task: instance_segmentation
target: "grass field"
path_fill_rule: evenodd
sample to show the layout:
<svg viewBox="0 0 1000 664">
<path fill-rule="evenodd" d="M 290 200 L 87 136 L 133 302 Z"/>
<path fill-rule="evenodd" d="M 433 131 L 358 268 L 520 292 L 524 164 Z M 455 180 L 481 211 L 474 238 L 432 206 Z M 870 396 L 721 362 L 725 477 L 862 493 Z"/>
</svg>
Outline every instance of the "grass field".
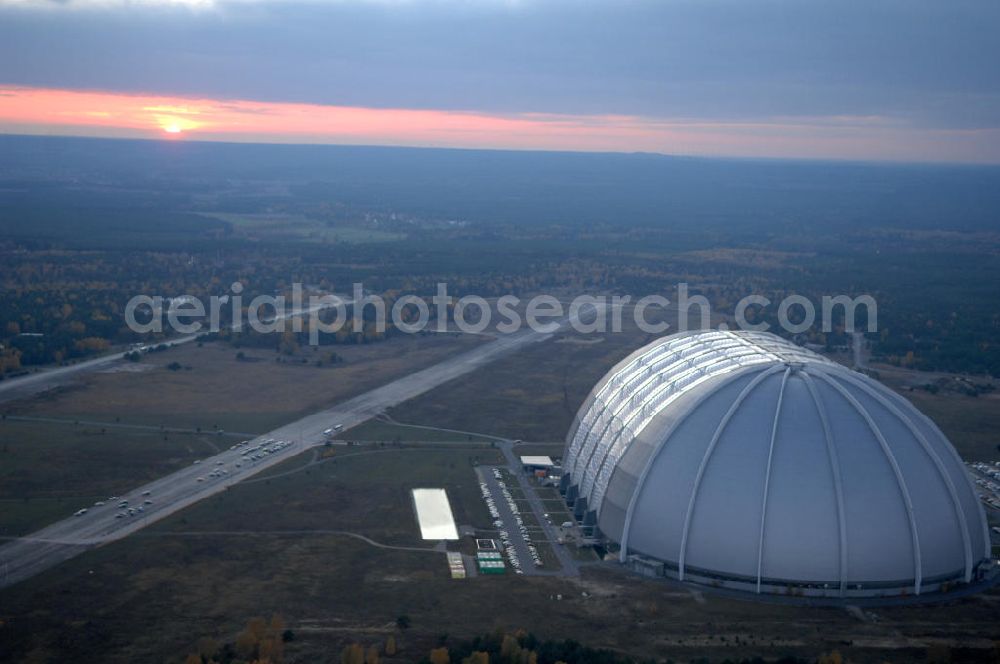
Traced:
<svg viewBox="0 0 1000 664">
<path fill-rule="evenodd" d="M 236 213 L 201 213 L 204 217 L 225 221 L 233 224 L 237 234 L 263 242 L 300 241 L 320 243 L 346 243 L 350 244 L 397 241 L 406 238 L 403 234 L 368 228 L 359 225 L 327 224 L 322 221 L 298 214 Z"/>
<path fill-rule="evenodd" d="M 83 376 L 77 384 L 6 406 L 3 410 L 10 413 L 96 420 L 104 419 L 143 424 L 263 433 L 294 419 L 329 406 L 485 342 L 481 337 L 441 335 L 400 335 L 386 341 L 368 345 L 347 345 L 334 348 L 345 362 L 331 366 L 319 367 L 280 356 L 271 349 L 243 349 L 246 359 L 236 359 L 237 350 L 224 343 L 190 344 L 142 357 L 143 371 L 100 373 Z M 300 351 L 306 361 L 331 349 L 316 351 L 307 348 Z M 173 361 L 190 368 L 173 371 L 167 368 Z"/>
<path fill-rule="evenodd" d="M 700 655 L 711 658 L 794 655 L 811 657 L 836 649 L 853 662 L 923 659 L 928 644 L 941 643 L 991 657 L 999 596 L 990 594 L 941 607 L 877 609 L 878 621 L 860 621 L 844 610 L 760 604 L 693 593 L 676 584 L 644 580 L 611 567 L 585 567 L 582 578 L 500 576 L 451 580 L 442 553 L 381 548 L 334 531 L 350 531 L 387 545 L 422 547 L 408 492 L 416 486 L 447 486 L 458 523 L 489 524 L 472 464 L 499 462 L 493 450 L 423 450 L 376 448 L 338 448 L 330 461 L 309 465 L 304 458 L 290 461 L 269 479 L 241 485 L 127 539 L 87 553 L 35 579 L 0 592 L 0 650 L 8 661 L 130 662 L 147 661 L 181 662 L 202 635 L 230 642 L 251 616 L 281 613 L 296 636 L 287 649 L 286 662 L 335 661 L 344 642 L 378 643 L 394 632 L 401 650 L 391 661 L 417 662 L 442 638 L 456 640 L 499 628 L 528 628 L 543 638 L 572 638 L 596 647 L 609 647 L 642 656 L 683 661 Z M 400 633 L 394 625 L 397 615 L 409 615 L 412 627 Z"/>
<path fill-rule="evenodd" d="M 0 421 L 0 535 L 24 535 L 52 521 L 67 517 L 78 509 L 169 473 L 217 450 L 220 443 L 218 436 L 206 433 L 198 435 L 128 430 L 86 425 Z"/>
<path fill-rule="evenodd" d="M 1000 460 L 1000 394 L 994 393 L 974 397 L 952 392 L 940 392 L 935 394 L 919 389 L 910 389 L 910 385 L 929 381 L 923 373 L 879 366 L 880 378 L 888 385 L 899 392 L 936 423 L 951 441 L 964 459 L 971 461 L 991 461 Z"/>
<path fill-rule="evenodd" d="M 473 470 L 473 463 L 499 463 L 499 453 L 487 447 L 449 450 L 421 448 L 366 447 L 338 448 L 320 463 L 303 463 L 301 456 L 268 470 L 268 474 L 237 485 L 189 511 L 202 527 L 210 530 L 329 529 L 357 530 L 386 543 L 420 545 L 419 529 L 413 516 L 410 490 L 422 487 L 447 487 L 456 523 L 486 528 L 490 522 Z M 178 520 L 168 520 L 159 530 L 182 527 Z"/>
<path fill-rule="evenodd" d="M 632 329 L 619 334 L 605 334 L 601 343 L 565 343 L 566 339 L 580 338 L 571 333 L 536 345 L 492 364 L 484 370 L 456 379 L 439 388 L 390 410 L 390 414 L 396 421 L 473 431 L 527 441 L 559 442 L 563 440 L 575 414 L 592 387 L 608 369 L 635 349 L 654 338 Z M 545 453 L 559 455 L 553 447 Z"/>
<path fill-rule="evenodd" d="M 992 396 L 972 397 L 954 394 L 941 394 L 933 395 L 917 391 L 904 393 L 918 408 L 932 419 L 950 439 L 964 459 L 971 461 L 995 461 L 1000 459 L 1000 398 Z"/>
<path fill-rule="evenodd" d="M 221 430 L 252 435 L 265 432 L 479 344 L 482 337 L 404 336 L 373 345 L 337 347 L 345 362 L 329 367 L 274 362 L 273 351 L 245 350 L 246 356 L 269 361 L 237 361 L 234 349 L 224 344 L 187 345 L 143 357 L 141 370 L 88 374 L 77 384 L 5 406 L 4 413 L 62 421 L 0 421 L 0 535 L 22 535 L 103 499 L 164 475 L 233 442 L 232 437 L 215 435 Z M 457 440 L 458 436 L 412 429 L 417 438 Z M 159 427 L 189 428 L 196 433 L 161 433 Z M 173 361 L 193 368 L 174 371 L 166 367 Z M 76 419 L 95 424 L 75 424 Z"/>
<path fill-rule="evenodd" d="M 493 439 L 474 434 L 422 426 L 415 426 L 390 422 L 379 419 L 374 419 L 363 423 L 339 434 L 336 438 L 345 440 L 366 441 L 401 442 L 409 441 L 418 442 L 438 441 L 443 442 L 491 442 Z"/>
</svg>

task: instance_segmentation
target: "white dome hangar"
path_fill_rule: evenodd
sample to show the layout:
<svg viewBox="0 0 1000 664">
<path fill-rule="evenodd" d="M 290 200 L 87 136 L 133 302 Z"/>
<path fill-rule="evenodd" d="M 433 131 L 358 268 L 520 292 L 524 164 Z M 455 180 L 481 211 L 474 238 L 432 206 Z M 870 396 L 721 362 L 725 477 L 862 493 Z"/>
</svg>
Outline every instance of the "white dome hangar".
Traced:
<svg viewBox="0 0 1000 664">
<path fill-rule="evenodd" d="M 838 596 L 870 596 L 920 594 L 978 578 L 990 558 L 990 542 L 984 514 L 966 469 L 954 448 L 936 426 L 905 399 L 874 381 L 769 333 L 719 331 L 675 334 L 655 341 L 621 361 L 596 385 L 580 410 L 569 433 L 563 459 L 562 491 L 584 525 L 596 526 L 596 534 L 620 548 L 620 560 L 647 573 L 754 592 Z"/>
</svg>

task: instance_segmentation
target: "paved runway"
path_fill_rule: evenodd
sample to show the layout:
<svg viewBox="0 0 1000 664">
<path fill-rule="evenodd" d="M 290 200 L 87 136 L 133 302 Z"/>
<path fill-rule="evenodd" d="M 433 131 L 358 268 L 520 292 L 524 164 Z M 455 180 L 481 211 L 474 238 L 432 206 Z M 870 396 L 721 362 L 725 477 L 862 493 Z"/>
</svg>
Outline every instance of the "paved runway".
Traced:
<svg viewBox="0 0 1000 664">
<path fill-rule="evenodd" d="M 28 375 L 0 381 L 0 403 L 28 397 L 41 392 L 69 383 L 77 374 L 93 372 L 103 369 L 123 360 L 125 351 L 116 351 L 106 355 L 64 366 L 57 366 L 40 369 Z M 332 305 L 317 305 L 263 320 L 267 323 L 307 315 L 329 308 Z M 201 332 L 162 341 L 168 346 L 172 347 L 189 343 L 198 339 L 203 334 Z M 342 298 L 345 303 L 353 302 L 350 298 Z M 234 324 L 230 329 L 236 329 L 238 324 Z"/>
<path fill-rule="evenodd" d="M 387 408 L 411 399 L 448 381 L 473 371 L 503 356 L 551 337 L 554 333 L 544 333 L 523 329 L 414 373 L 253 439 L 248 447 L 259 445 L 269 439 L 294 441 L 292 445 L 254 462 L 241 461 L 244 448 L 230 449 L 131 491 L 100 507 L 89 507 L 86 514 L 55 523 L 31 535 L 16 539 L 0 547 L 0 588 L 40 573 L 90 548 L 119 539 L 223 490 L 236 483 L 324 441 L 323 431 L 337 423 L 348 429 L 378 414 Z M 118 501 L 126 498 L 133 507 L 151 499 L 143 512 L 131 517 L 116 518 Z M 216 479 L 208 477 L 214 468 L 223 468 L 229 473 Z M 570 325 L 570 318 L 565 318 L 559 324 L 560 331 Z"/>
</svg>

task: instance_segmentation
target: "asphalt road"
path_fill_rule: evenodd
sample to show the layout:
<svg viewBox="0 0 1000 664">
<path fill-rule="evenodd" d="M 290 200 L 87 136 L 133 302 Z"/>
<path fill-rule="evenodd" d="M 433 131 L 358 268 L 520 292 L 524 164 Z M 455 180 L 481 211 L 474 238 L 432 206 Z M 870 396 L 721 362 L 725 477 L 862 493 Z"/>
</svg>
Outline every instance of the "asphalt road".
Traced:
<svg viewBox="0 0 1000 664">
<path fill-rule="evenodd" d="M 256 446 L 269 439 L 294 441 L 292 445 L 252 463 L 241 462 L 244 448 L 229 449 L 129 492 L 101 507 L 79 505 L 89 510 L 83 516 L 72 516 L 27 536 L 16 539 L 0 547 L 0 588 L 32 577 L 86 550 L 121 538 L 219 492 L 236 483 L 324 442 L 323 431 L 337 423 L 348 429 L 369 419 L 386 409 L 417 396 L 455 378 L 474 371 L 503 356 L 552 337 L 553 333 L 536 332 L 527 328 L 513 334 L 500 336 L 495 340 L 348 400 L 334 407 L 314 414 L 253 439 L 248 447 Z M 129 500 L 130 506 L 138 506 L 146 499 L 154 501 L 134 517 L 116 518 L 118 501 Z M 229 474 L 214 479 L 207 476 L 214 468 L 224 468 Z M 571 319 L 565 318 L 559 324 L 559 330 L 568 327 Z"/>
<path fill-rule="evenodd" d="M 40 369 L 28 375 L 0 381 L 0 403 L 27 397 L 68 383 L 78 374 L 93 372 L 106 368 L 124 360 L 125 351 L 120 350 L 99 357 L 64 366 L 58 366 Z M 328 308 L 330 305 L 318 305 L 313 307 L 292 311 L 282 315 L 265 319 L 263 323 L 268 323 L 308 314 Z M 165 340 L 161 342 L 171 347 L 189 343 L 199 338 L 203 332 Z M 353 301 L 349 298 L 342 298 L 348 304 Z M 236 329 L 238 324 L 234 324 L 231 329 Z"/>
<path fill-rule="evenodd" d="M 42 369 L 28 375 L 0 381 L 0 403 L 27 397 L 68 383 L 78 374 L 93 372 L 109 367 L 124 360 L 124 351 L 119 351 L 107 355 L 69 365 Z M 196 336 L 191 336 L 164 342 L 170 345 L 184 344 L 194 340 Z"/>
</svg>

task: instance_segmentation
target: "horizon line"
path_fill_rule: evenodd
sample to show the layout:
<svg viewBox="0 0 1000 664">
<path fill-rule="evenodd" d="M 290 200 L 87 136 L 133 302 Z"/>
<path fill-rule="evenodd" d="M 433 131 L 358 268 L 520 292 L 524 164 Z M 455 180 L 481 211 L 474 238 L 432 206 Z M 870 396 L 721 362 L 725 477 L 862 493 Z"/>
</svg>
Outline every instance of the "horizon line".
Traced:
<svg viewBox="0 0 1000 664">
<path fill-rule="evenodd" d="M 681 160 L 704 161 L 764 162 L 849 165 L 879 167 L 929 167 L 952 168 L 1000 168 L 1000 162 L 941 160 L 908 160 L 871 158 L 782 156 L 757 156 L 685 153 L 671 153 L 639 150 L 557 149 L 522 147 L 479 147 L 401 144 L 391 143 L 316 142 L 270 140 L 227 140 L 215 138 L 132 136 L 95 135 L 67 133 L 18 132 L 0 129 L 0 138 L 57 139 L 107 141 L 177 145 L 193 144 L 202 145 L 278 147 L 339 148 L 354 148 L 425 151 L 515 153 L 522 154 L 646 157 Z"/>
</svg>

